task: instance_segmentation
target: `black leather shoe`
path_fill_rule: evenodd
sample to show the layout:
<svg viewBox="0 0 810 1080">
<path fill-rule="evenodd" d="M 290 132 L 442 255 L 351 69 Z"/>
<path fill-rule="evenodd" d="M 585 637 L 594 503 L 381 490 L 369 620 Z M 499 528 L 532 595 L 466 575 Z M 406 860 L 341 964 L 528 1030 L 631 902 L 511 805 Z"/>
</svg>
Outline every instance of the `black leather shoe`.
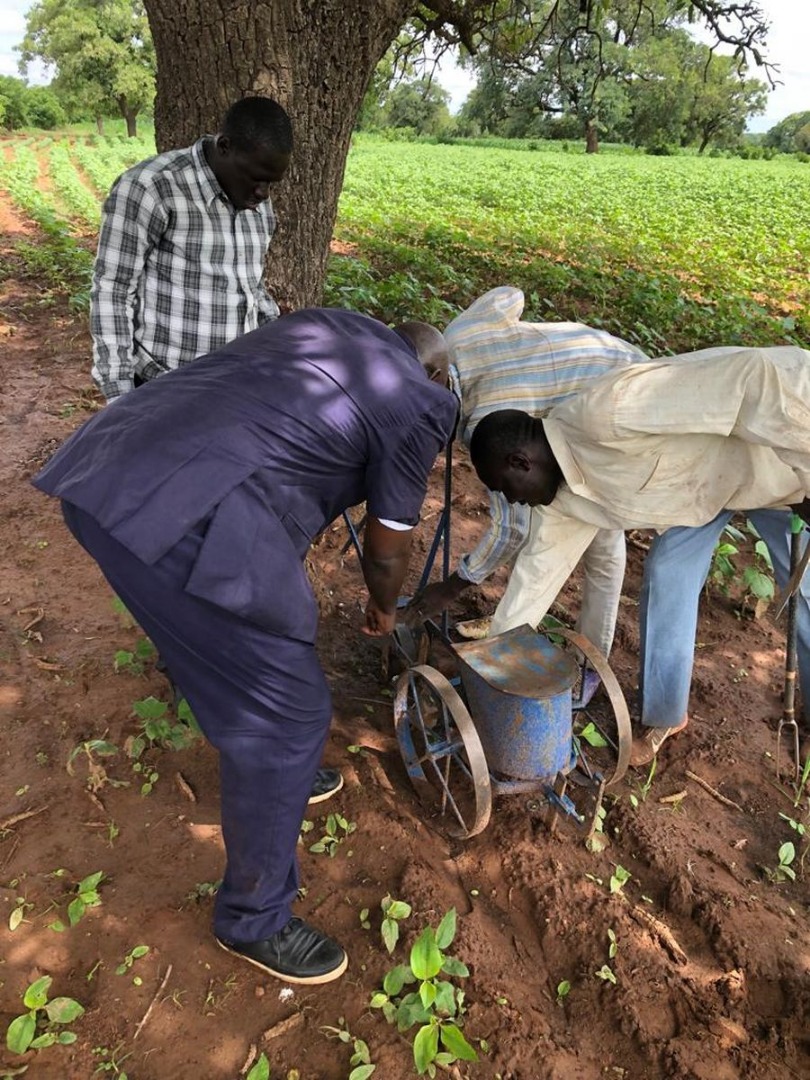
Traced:
<svg viewBox="0 0 810 1080">
<path fill-rule="evenodd" d="M 241 957 L 271 975 L 291 983 L 312 985 L 325 983 L 339 978 L 346 970 L 348 959 L 344 950 L 336 941 L 305 923 L 301 918 L 293 917 L 282 930 L 264 940 L 251 943 L 233 943 L 217 938 L 218 944 L 227 951 Z"/>
<path fill-rule="evenodd" d="M 322 768 L 317 771 L 308 804 L 320 803 L 330 798 L 343 788 L 344 780 L 339 770 L 330 768 Z"/>
</svg>

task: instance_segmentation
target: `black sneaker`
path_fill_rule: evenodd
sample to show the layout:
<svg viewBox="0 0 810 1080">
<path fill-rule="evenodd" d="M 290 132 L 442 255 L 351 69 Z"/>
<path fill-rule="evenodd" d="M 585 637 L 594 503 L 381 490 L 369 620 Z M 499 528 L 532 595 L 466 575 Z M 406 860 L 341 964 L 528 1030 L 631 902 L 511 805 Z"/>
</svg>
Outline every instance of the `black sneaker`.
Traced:
<svg viewBox="0 0 810 1080">
<path fill-rule="evenodd" d="M 252 943 L 233 943 L 217 938 L 218 944 L 227 951 L 244 959 L 271 975 L 291 983 L 312 985 L 325 983 L 339 978 L 346 970 L 348 959 L 344 950 L 336 941 L 310 926 L 298 917 L 293 917 L 282 930 L 267 939 Z"/>
<path fill-rule="evenodd" d="M 343 788 L 344 780 L 339 770 L 330 768 L 322 768 L 317 771 L 310 797 L 308 801 L 310 805 L 326 801 Z"/>
</svg>

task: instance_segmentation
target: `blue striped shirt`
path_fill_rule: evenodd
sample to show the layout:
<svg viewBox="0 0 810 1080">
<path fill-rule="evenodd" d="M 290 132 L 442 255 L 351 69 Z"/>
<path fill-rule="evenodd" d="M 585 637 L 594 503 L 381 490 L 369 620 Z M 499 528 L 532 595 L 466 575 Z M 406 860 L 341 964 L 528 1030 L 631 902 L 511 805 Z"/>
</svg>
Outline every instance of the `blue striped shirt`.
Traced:
<svg viewBox="0 0 810 1080">
<path fill-rule="evenodd" d="M 520 321 L 525 299 L 521 290 L 504 285 L 485 293 L 444 330 L 451 358 L 451 386 L 460 401 L 459 437 L 468 448 L 474 427 L 483 416 L 498 409 L 519 409 L 535 417 L 584 388 L 589 382 L 626 364 L 648 359 L 641 350 L 617 337 L 578 323 L 529 323 Z M 475 583 L 483 582 L 498 567 L 513 558 L 528 536 L 532 508 L 516 505 L 510 506 L 500 493 L 490 493 L 490 526 L 474 551 L 462 558 L 458 571 L 460 577 Z"/>
</svg>

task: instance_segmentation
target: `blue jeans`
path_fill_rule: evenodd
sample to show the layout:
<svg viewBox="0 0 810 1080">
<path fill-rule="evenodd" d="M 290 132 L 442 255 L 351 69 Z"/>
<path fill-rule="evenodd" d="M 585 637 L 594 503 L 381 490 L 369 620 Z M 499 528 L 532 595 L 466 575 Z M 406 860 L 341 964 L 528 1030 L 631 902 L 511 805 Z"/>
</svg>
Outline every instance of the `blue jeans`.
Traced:
<svg viewBox="0 0 810 1080">
<path fill-rule="evenodd" d="M 733 512 L 725 511 L 703 527 L 672 527 L 656 538 L 646 559 L 640 601 L 641 658 L 640 691 L 643 724 L 650 727 L 667 727 L 679 724 L 687 712 L 693 665 L 699 598 L 710 568 L 715 546 Z M 790 512 L 778 510 L 757 510 L 746 513 L 767 546 L 772 560 L 777 586 L 784 588 L 790 576 Z M 810 691 L 810 575 L 805 575 L 798 598 L 798 645 L 799 679 L 806 697 Z"/>
</svg>

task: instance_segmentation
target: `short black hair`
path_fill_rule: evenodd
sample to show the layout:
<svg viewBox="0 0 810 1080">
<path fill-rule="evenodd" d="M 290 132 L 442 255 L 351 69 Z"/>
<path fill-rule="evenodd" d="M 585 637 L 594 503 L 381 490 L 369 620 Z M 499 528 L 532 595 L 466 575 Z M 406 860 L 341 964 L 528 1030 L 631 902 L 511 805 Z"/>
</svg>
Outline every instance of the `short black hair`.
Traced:
<svg viewBox="0 0 810 1080">
<path fill-rule="evenodd" d="M 227 136 L 235 149 L 248 152 L 259 147 L 265 147 L 282 154 L 291 154 L 293 147 L 293 136 L 291 122 L 284 108 L 271 98 L 260 96 L 244 97 L 230 106 L 223 118 L 221 126 L 221 134 Z"/>
<path fill-rule="evenodd" d="M 506 459 L 508 455 L 522 448 L 532 440 L 533 419 L 529 414 L 520 410 L 506 409 L 490 412 L 479 421 L 474 430 L 470 445 L 470 453 L 473 464 L 477 467 L 485 463 L 497 464 Z"/>
</svg>

